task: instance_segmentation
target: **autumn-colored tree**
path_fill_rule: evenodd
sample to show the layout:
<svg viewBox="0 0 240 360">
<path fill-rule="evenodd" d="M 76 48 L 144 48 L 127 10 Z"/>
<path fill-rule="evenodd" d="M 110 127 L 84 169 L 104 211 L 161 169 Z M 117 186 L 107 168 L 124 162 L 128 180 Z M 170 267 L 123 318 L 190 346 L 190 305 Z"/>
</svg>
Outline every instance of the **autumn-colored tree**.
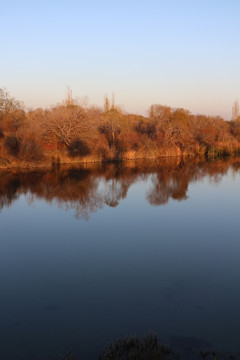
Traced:
<svg viewBox="0 0 240 360">
<path fill-rule="evenodd" d="M 82 107 L 75 105 L 63 106 L 65 105 L 59 105 L 45 112 L 42 125 L 45 131 L 45 137 L 54 141 L 59 145 L 64 145 L 67 147 L 69 147 L 71 143 L 77 139 L 86 139 L 89 134 L 91 130 L 88 121 L 86 111 Z"/>
<path fill-rule="evenodd" d="M 0 114 L 3 114 L 8 113 L 12 111 L 19 110 L 23 108 L 23 103 L 17 100 L 13 97 L 11 97 L 7 90 L 3 88 L 0 88 Z"/>
<path fill-rule="evenodd" d="M 103 122 L 99 127 L 99 132 L 105 136 L 108 142 L 109 148 L 111 149 L 115 144 L 119 135 L 120 135 L 121 131 L 121 113 L 116 109 L 110 109 L 109 111 L 105 113 L 103 118 Z"/>
<path fill-rule="evenodd" d="M 156 157 L 164 155 L 180 155 L 201 153 L 217 155 L 239 152 L 240 147 L 240 129 L 239 106 L 236 100 L 233 107 L 233 120 L 228 122 L 219 117 L 200 115 L 194 115 L 184 109 L 176 109 L 157 104 L 151 105 L 148 117 L 134 114 L 127 114 L 115 105 L 114 95 L 111 104 L 107 96 L 105 99 L 104 108 L 90 107 L 76 99 L 72 95 L 72 91 L 68 87 L 65 99 L 62 103 L 47 109 L 25 110 L 23 104 L 10 96 L 6 89 L 0 89 L 0 156 L 3 162 L 14 157 L 19 160 L 32 161 L 39 161 L 46 157 L 54 156 L 57 148 L 57 156 L 84 157 L 90 155 L 97 160 L 118 160 L 126 158 L 143 157 Z"/>
<path fill-rule="evenodd" d="M 161 124 L 161 122 L 164 122 L 170 119 L 171 117 L 171 109 L 170 107 L 157 104 L 153 104 L 155 105 L 151 105 L 149 112 L 149 116 L 151 120 L 157 120 L 158 124 Z"/>
<path fill-rule="evenodd" d="M 10 132 L 12 132 L 18 130 L 18 129 L 23 123 L 25 119 L 25 116 L 24 107 L 23 103 L 10 96 L 10 95 L 6 89 L 0 89 L 0 136 L 3 136 L 5 131 Z"/>
</svg>

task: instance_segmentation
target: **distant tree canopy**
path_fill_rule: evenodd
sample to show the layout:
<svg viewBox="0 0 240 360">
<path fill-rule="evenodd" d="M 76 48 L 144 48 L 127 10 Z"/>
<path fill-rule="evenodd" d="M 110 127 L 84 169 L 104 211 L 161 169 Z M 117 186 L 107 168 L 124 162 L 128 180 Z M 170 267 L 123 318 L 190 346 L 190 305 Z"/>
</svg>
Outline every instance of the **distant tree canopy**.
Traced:
<svg viewBox="0 0 240 360">
<path fill-rule="evenodd" d="M 152 104 L 149 109 L 149 116 L 124 113 L 119 107 L 115 106 L 115 99 L 113 95 L 111 103 L 107 96 L 105 97 L 103 108 L 87 106 L 72 97 L 72 89 L 68 88 L 65 100 L 60 104 L 47 109 L 39 109 L 26 111 L 22 103 L 13 97 L 4 89 L 0 89 L 0 158 L 24 160 L 29 161 L 41 161 L 55 156 L 76 159 L 90 156 L 94 159 L 110 161 L 127 158 L 150 157 L 181 155 L 207 154 L 213 156 L 227 154 L 240 153 L 240 129 L 239 106 L 237 101 L 234 102 L 232 113 L 232 121 L 226 121 L 220 117 L 191 114 L 188 110 L 180 108 L 175 109 L 159 104 Z"/>
</svg>

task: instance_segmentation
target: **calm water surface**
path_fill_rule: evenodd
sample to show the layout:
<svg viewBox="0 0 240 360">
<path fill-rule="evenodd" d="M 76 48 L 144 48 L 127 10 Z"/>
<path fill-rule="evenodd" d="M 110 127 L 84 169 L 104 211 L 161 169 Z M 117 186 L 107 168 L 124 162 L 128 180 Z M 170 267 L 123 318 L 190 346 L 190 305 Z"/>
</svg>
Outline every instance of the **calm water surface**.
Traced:
<svg viewBox="0 0 240 360">
<path fill-rule="evenodd" d="M 210 348 L 216 351 L 239 353 L 240 347 L 240 161 L 235 159 L 210 163 L 196 159 L 185 161 L 173 159 L 150 163 L 130 163 L 80 169 L 66 169 L 15 174 L 9 172 L 0 174 L 0 295 L 0 359 L 9 360 L 55 360 L 71 349 L 83 359 L 96 359 L 110 341 L 131 334 L 146 335 L 151 331 L 158 334 L 160 338 L 176 347 L 184 346 L 188 343 L 193 348 Z"/>
</svg>

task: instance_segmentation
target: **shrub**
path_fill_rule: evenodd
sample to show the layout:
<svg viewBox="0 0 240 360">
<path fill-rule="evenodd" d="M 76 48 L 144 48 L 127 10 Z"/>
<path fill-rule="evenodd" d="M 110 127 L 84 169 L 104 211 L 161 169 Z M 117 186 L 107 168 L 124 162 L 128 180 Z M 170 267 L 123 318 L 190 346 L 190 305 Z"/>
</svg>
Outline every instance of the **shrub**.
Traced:
<svg viewBox="0 0 240 360">
<path fill-rule="evenodd" d="M 13 156 L 17 156 L 19 154 L 20 148 L 20 139 L 17 137 L 13 135 L 9 135 L 11 136 L 7 136 L 5 140 L 4 145 L 8 153 L 9 154 Z"/>
<path fill-rule="evenodd" d="M 75 139 L 77 140 L 72 141 L 69 147 L 68 148 L 68 152 L 69 156 L 73 157 L 77 157 L 86 156 L 90 154 L 91 153 L 89 148 L 87 144 L 81 140 L 79 139 Z"/>
<path fill-rule="evenodd" d="M 142 360 L 148 359 L 155 360 L 169 360 L 174 358 L 174 355 L 171 349 L 167 346 L 163 344 L 159 344 L 157 337 L 151 334 L 145 338 L 132 337 L 124 339 L 117 340 L 115 343 L 111 344 L 105 349 L 104 353 L 100 356 L 100 360 L 131 360 L 135 359 Z"/>
<path fill-rule="evenodd" d="M 24 139 L 21 143 L 19 152 L 19 156 L 22 160 L 31 161 L 39 161 L 43 158 L 43 154 L 41 146 L 33 139 Z"/>
</svg>

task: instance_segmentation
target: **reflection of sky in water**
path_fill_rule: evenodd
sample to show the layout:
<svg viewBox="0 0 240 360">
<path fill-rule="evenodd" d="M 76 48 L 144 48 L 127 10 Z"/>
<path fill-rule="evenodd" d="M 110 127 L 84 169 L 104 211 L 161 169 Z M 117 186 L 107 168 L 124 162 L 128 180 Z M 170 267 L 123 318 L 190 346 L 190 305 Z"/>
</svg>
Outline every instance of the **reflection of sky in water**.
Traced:
<svg viewBox="0 0 240 360">
<path fill-rule="evenodd" d="M 0 334 L 3 344 L 0 350 L 0 358 L 9 359 L 25 356 L 42 359 L 70 348 L 75 340 L 75 348 L 86 358 L 97 357 L 98 352 L 111 340 L 129 334 L 146 334 L 151 329 L 168 341 L 178 344 L 187 337 L 195 338 L 195 346 L 204 347 L 207 341 L 216 350 L 239 350 L 240 323 L 239 222 L 240 205 L 239 198 L 239 173 L 234 178 L 229 171 L 217 184 L 207 176 L 198 181 L 188 183 L 187 200 L 181 201 L 170 200 L 163 206 L 152 206 L 146 199 L 154 187 L 156 174 L 149 174 L 144 181 L 139 178 L 129 186 L 126 199 L 119 198 L 117 207 L 109 207 L 103 201 L 102 208 L 91 214 L 88 221 L 75 218 L 75 209 L 65 211 L 65 207 L 59 208 L 54 200 L 51 206 L 43 199 L 35 200 L 29 207 L 29 196 L 20 195 L 11 208 L 3 208 L 0 214 L 1 237 L 0 246 L 1 319 Z M 101 179 L 96 192 L 105 198 L 112 198 L 107 191 L 112 185 L 112 180 Z M 122 190 L 117 188 L 117 197 Z M 170 178 L 171 189 L 173 184 Z"/>
</svg>

